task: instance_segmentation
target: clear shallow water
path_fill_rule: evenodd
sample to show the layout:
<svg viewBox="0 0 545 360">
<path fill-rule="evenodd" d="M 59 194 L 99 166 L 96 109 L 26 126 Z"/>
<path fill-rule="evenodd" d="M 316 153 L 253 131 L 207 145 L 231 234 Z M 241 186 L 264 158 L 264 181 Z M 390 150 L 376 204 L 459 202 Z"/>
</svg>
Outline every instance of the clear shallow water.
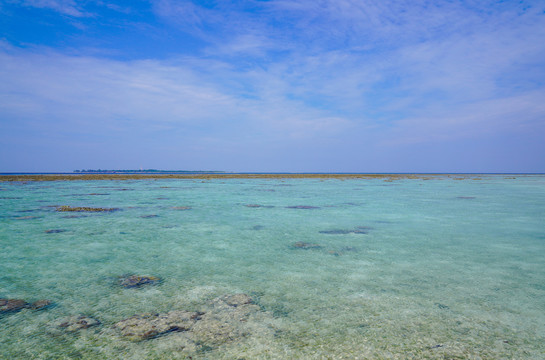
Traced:
<svg viewBox="0 0 545 360">
<path fill-rule="evenodd" d="M 447 177 L 419 180 L 352 179 L 348 180 L 288 179 L 209 180 L 71 181 L 14 183 L 0 183 L 0 297 L 32 300 L 51 299 L 56 306 L 42 311 L 25 310 L 0 316 L 0 359 L 104 358 L 121 359 L 185 358 L 204 359 L 308 358 L 431 359 L 540 359 L 545 358 L 545 176 L 489 176 L 459 180 Z M 252 317 L 243 325 L 250 330 L 246 336 L 192 351 L 180 351 L 179 332 L 136 343 L 125 339 L 111 326 L 134 314 L 203 309 L 214 297 L 241 292 L 249 294 L 261 308 L 260 316 Z M 103 325 L 73 333 L 60 332 L 54 324 L 59 318 L 82 313 L 100 320 Z M 124 274 L 154 275 L 163 279 L 160 285 L 131 289 L 119 288 L 115 279 Z M 121 208 L 111 213 L 78 213 L 54 211 L 60 205 Z M 292 246 L 299 241 L 322 246 L 318 248 L 303 249 Z M 366 234 L 349 231 L 365 228 Z M 308 206 L 317 208 L 303 209 L 288 206 Z M 189 210 L 173 209 L 189 205 Z"/>
</svg>

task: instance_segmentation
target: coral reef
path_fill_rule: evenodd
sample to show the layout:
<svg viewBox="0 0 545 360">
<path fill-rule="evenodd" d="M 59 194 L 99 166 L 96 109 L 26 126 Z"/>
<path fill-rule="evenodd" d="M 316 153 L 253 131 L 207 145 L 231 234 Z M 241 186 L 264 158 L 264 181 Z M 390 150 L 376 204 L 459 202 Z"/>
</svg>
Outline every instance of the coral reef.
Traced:
<svg viewBox="0 0 545 360">
<path fill-rule="evenodd" d="M 286 206 L 286 208 L 293 209 L 318 209 L 320 208 L 315 206 L 301 205 L 298 205 L 294 206 Z"/>
<path fill-rule="evenodd" d="M 300 241 L 293 244 L 292 247 L 298 249 L 319 249 L 323 247 L 321 245 L 312 243 L 304 242 L 303 242 Z"/>
<path fill-rule="evenodd" d="M 23 309 L 27 307 L 28 307 L 29 304 L 25 301 L 21 299 L 0 299 L 0 314 L 2 313 L 15 312 Z"/>
<path fill-rule="evenodd" d="M 176 310 L 161 314 L 146 314 L 136 315 L 116 323 L 113 328 L 118 330 L 121 336 L 126 339 L 139 342 L 174 332 L 183 339 L 184 347 L 194 349 L 207 349 L 219 346 L 225 343 L 235 341 L 249 335 L 251 331 L 247 324 L 248 318 L 258 313 L 265 314 L 258 305 L 254 304 L 250 296 L 241 293 L 239 294 L 225 295 L 214 299 L 208 304 L 205 312 L 194 312 L 182 310 Z"/>
<path fill-rule="evenodd" d="M 27 308 L 34 310 L 39 310 L 44 309 L 49 307 L 53 304 L 52 301 L 44 299 L 31 303 L 26 302 L 25 300 L 19 299 L 12 299 L 2 298 L 0 301 L 0 314 L 16 312 L 21 310 Z"/>
<path fill-rule="evenodd" d="M 149 314 L 135 315 L 119 322 L 114 325 L 114 328 L 119 330 L 124 337 L 130 340 L 136 341 L 140 341 L 152 338 L 173 331 L 186 331 L 190 329 L 200 317 L 201 313 L 197 312 L 181 311 L 176 310 L 163 314 Z"/>
<path fill-rule="evenodd" d="M 152 276 L 129 275 L 123 276 L 118 278 L 119 285 L 125 288 L 135 288 L 140 287 L 144 285 L 154 285 L 158 284 L 161 280 L 160 278 Z"/>
<path fill-rule="evenodd" d="M 51 234 L 52 233 L 59 233 L 66 232 L 66 230 L 64 229 L 48 229 L 50 230 L 45 230 L 45 233 Z"/>
<path fill-rule="evenodd" d="M 353 229 L 339 229 L 325 230 L 319 231 L 319 233 L 326 234 L 334 235 L 341 234 L 366 234 L 373 228 L 366 226 L 359 226 Z"/>
<path fill-rule="evenodd" d="M 100 321 L 90 317 L 82 315 L 72 316 L 65 318 L 58 321 L 57 326 L 64 329 L 66 331 L 70 332 L 74 332 L 91 327 L 101 325 Z"/>
</svg>

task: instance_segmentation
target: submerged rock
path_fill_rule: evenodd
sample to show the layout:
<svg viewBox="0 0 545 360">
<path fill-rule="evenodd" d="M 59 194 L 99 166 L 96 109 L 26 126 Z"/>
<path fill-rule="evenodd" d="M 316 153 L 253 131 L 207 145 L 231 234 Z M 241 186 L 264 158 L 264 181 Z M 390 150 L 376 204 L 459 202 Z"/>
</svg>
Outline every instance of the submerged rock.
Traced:
<svg viewBox="0 0 545 360">
<path fill-rule="evenodd" d="M 50 230 L 45 230 L 45 233 L 51 234 L 52 233 L 62 233 L 68 231 L 64 229 L 48 229 Z"/>
<path fill-rule="evenodd" d="M 0 314 L 5 313 L 16 312 L 26 308 L 34 310 L 39 310 L 46 309 L 52 306 L 53 302 L 49 300 L 44 299 L 36 301 L 32 303 L 29 303 L 24 300 L 20 299 L 0 299 Z"/>
<path fill-rule="evenodd" d="M 252 304 L 253 302 L 252 298 L 246 294 L 242 293 L 238 293 L 240 294 L 228 295 L 218 299 L 221 301 L 223 301 L 228 305 L 235 307 L 242 305 Z"/>
<path fill-rule="evenodd" d="M 246 294 L 240 293 L 238 294 L 226 295 L 216 298 L 211 301 L 211 309 L 204 314 L 191 330 L 191 334 L 197 342 L 210 346 L 217 346 L 229 341 L 234 341 L 250 334 L 246 326 L 248 319 L 251 315 L 261 312 L 261 308 L 255 304 L 252 298 Z"/>
<path fill-rule="evenodd" d="M 82 315 L 77 316 L 73 316 L 65 318 L 59 320 L 57 326 L 69 332 L 73 332 L 77 331 L 91 327 L 101 325 L 100 321 L 90 317 Z"/>
<path fill-rule="evenodd" d="M 368 234 L 369 230 L 373 229 L 372 228 L 367 226 L 359 226 L 352 229 L 339 229 L 325 230 L 319 231 L 319 233 L 326 234 L 330 234 L 334 235 L 341 234 Z"/>
<path fill-rule="evenodd" d="M 298 205 L 296 206 L 288 206 L 285 208 L 294 209 L 319 209 L 319 207 L 314 206 Z"/>
<path fill-rule="evenodd" d="M 0 299 L 0 314 L 4 313 L 15 312 L 19 311 L 27 307 L 29 304 L 25 301 L 21 299 Z"/>
<path fill-rule="evenodd" d="M 155 214 L 150 214 L 148 215 L 141 215 L 140 218 L 155 218 L 159 216 Z"/>
<path fill-rule="evenodd" d="M 251 208 L 273 208 L 274 206 L 267 205 L 255 204 L 247 204 L 244 206 Z"/>
<path fill-rule="evenodd" d="M 369 232 L 369 230 L 363 229 L 358 229 L 351 231 L 351 233 L 356 234 L 368 234 Z"/>
<path fill-rule="evenodd" d="M 318 244 L 311 243 L 305 242 L 297 242 L 293 244 L 292 247 L 298 249 L 317 249 L 322 248 L 322 246 Z"/>
<path fill-rule="evenodd" d="M 144 285 L 155 285 L 160 282 L 160 278 L 152 276 L 128 275 L 130 276 L 124 276 L 119 278 L 119 285 L 126 288 L 131 288 L 140 287 Z"/>
<path fill-rule="evenodd" d="M 63 212 L 110 212 L 115 211 L 120 209 L 118 208 L 102 208 L 82 207 L 61 206 L 60 206 L 56 208 L 56 211 Z"/>
<path fill-rule="evenodd" d="M 136 341 L 140 341 L 153 338 L 166 333 L 176 331 L 186 331 L 190 329 L 200 317 L 203 313 L 198 312 L 180 311 L 172 311 L 164 314 L 148 314 L 136 315 L 116 323 L 113 327 L 121 331 L 122 335 L 130 340 Z"/>
<path fill-rule="evenodd" d="M 205 344 L 207 346 L 217 346 L 229 341 L 232 341 L 242 336 L 242 333 L 231 323 L 214 318 L 205 318 L 207 319 L 197 322 L 191 332 L 192 336 L 197 343 Z"/>
<path fill-rule="evenodd" d="M 241 293 L 221 296 L 212 300 L 206 307 L 206 312 L 199 312 L 180 310 L 176 310 L 160 314 L 147 314 L 135 315 L 116 323 L 113 327 L 118 330 L 124 338 L 134 341 L 141 341 L 155 338 L 170 333 L 175 333 L 184 340 L 184 348 L 212 348 L 227 342 L 236 340 L 250 334 L 247 323 L 249 316 L 262 312 L 259 306 L 255 305 L 251 297 Z"/>
<path fill-rule="evenodd" d="M 358 226 L 354 229 L 359 230 L 371 230 L 374 228 L 370 226 Z"/>
<path fill-rule="evenodd" d="M 27 220 L 40 218 L 37 216 L 21 216 L 19 217 L 13 217 L 14 220 Z"/>
<path fill-rule="evenodd" d="M 319 231 L 319 233 L 326 234 L 349 234 L 353 232 L 352 230 L 334 229 L 332 230 L 325 230 Z"/>
<path fill-rule="evenodd" d="M 171 208 L 174 210 L 188 210 L 193 209 L 189 206 L 175 206 Z"/>
<path fill-rule="evenodd" d="M 41 310 L 49 308 L 53 306 L 53 302 L 49 300 L 45 299 L 44 299 L 33 302 L 28 307 L 33 310 Z"/>
</svg>

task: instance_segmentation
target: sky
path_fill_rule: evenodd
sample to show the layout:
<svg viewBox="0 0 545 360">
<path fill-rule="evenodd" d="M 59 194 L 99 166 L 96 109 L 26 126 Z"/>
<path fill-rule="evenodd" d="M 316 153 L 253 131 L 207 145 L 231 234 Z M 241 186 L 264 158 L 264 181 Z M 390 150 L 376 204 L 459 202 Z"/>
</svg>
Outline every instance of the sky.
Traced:
<svg viewBox="0 0 545 360">
<path fill-rule="evenodd" d="M 435 0 L 251 0 L 229 1 L 141 0 L 119 1 L 85 0 L 0 0 L 0 172 L 70 172 L 76 169 L 134 169 L 209 170 L 251 172 L 545 172 L 545 1 Z"/>
</svg>

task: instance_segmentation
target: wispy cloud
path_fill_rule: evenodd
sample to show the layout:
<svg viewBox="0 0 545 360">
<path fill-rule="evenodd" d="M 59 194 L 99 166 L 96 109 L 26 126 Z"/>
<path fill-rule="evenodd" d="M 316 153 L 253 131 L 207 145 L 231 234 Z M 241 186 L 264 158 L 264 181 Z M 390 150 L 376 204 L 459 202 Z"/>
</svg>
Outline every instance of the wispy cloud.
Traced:
<svg viewBox="0 0 545 360">
<path fill-rule="evenodd" d="M 200 128 L 206 129 L 206 136 L 226 136 L 236 138 L 236 130 L 244 126 L 259 132 L 268 131 L 272 134 L 308 137 L 320 132 L 330 132 L 347 120 L 325 116 L 327 112 L 312 108 L 299 101 L 291 100 L 281 95 L 274 97 L 260 96 L 246 97 L 243 89 L 238 93 L 228 86 L 231 82 L 244 81 L 245 75 L 217 67 L 212 74 L 201 72 L 200 68 L 209 70 L 215 67 L 213 60 L 209 62 L 193 59 L 170 61 L 141 61 L 125 62 L 87 57 L 73 57 L 52 52 L 31 54 L 25 51 L 15 50 L 0 55 L 2 66 L 1 76 L 4 80 L 0 88 L 3 95 L 1 102 L 5 119 L 17 117 L 19 121 L 32 121 L 34 129 L 59 131 L 68 133 L 77 132 L 99 135 L 105 133 L 160 129 L 198 133 Z M 215 81 L 216 71 L 223 71 L 222 77 Z"/>
<path fill-rule="evenodd" d="M 456 108 L 449 108 L 448 114 L 439 106 L 427 108 L 427 113 L 420 112 L 415 116 L 408 117 L 397 121 L 385 139 L 383 143 L 396 146 L 411 144 L 426 143 L 449 142 L 453 143 L 460 140 L 469 139 L 475 140 L 502 135 L 520 136 L 526 134 L 545 133 L 545 104 L 542 100 L 545 96 L 545 92 L 541 91 L 506 97 L 479 101 L 462 105 Z"/>
<path fill-rule="evenodd" d="M 19 0 L 23 5 L 32 7 L 52 9 L 52 10 L 57 11 L 65 15 L 76 17 L 82 17 L 90 15 L 84 11 L 78 3 L 74 0 Z"/>
</svg>

